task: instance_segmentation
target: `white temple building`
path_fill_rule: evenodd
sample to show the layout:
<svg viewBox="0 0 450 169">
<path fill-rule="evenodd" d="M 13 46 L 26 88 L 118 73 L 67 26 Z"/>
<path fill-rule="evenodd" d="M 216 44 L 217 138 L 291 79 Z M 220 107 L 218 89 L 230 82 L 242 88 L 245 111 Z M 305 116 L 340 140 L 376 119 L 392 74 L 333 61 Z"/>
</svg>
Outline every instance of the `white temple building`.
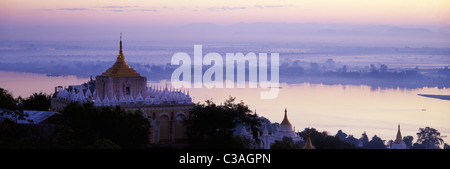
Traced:
<svg viewBox="0 0 450 169">
<path fill-rule="evenodd" d="M 284 117 L 280 125 L 278 126 L 277 131 L 272 134 L 269 134 L 269 133 L 266 126 L 263 127 L 263 135 L 259 137 L 260 143 L 254 148 L 265 149 L 270 149 L 270 145 L 276 141 L 274 140 L 282 140 L 283 137 L 291 137 L 293 140 L 293 142 L 304 141 L 298 134 L 296 134 L 292 127 L 292 126 L 288 119 L 287 114 L 287 109 L 285 109 L 285 112 Z M 244 126 L 241 130 L 240 135 L 242 137 L 249 138 L 253 138 L 252 134 L 245 129 L 245 127 Z"/>
<path fill-rule="evenodd" d="M 122 47 L 122 40 L 120 36 L 120 44 L 119 53 L 114 64 L 108 69 L 100 75 L 96 76 L 95 81 L 91 79 L 86 85 L 74 85 L 67 87 L 56 87 L 56 97 L 51 99 L 51 107 L 52 111 L 63 111 L 66 105 L 72 102 L 78 102 L 82 103 L 91 102 L 96 106 L 102 106 L 113 107 L 118 106 L 127 111 L 133 112 L 137 110 L 141 110 L 144 117 L 148 119 L 151 125 L 149 140 L 149 145 L 169 145 L 176 144 L 181 145 L 186 143 L 187 137 L 185 133 L 186 129 L 183 125 L 183 119 L 190 118 L 189 109 L 193 107 L 192 99 L 188 91 L 177 89 L 169 88 L 166 83 L 165 87 L 154 85 L 147 82 L 147 77 L 141 75 L 137 72 L 126 62 Z"/>
<path fill-rule="evenodd" d="M 77 101 L 83 103 L 89 102 L 93 102 L 95 106 L 110 106 L 125 105 L 129 106 L 134 105 L 136 106 L 141 105 L 158 105 L 165 104 L 163 105 L 178 104 L 192 104 L 192 99 L 189 94 L 189 91 L 183 91 L 167 87 L 167 84 L 165 88 L 160 86 L 146 86 L 145 96 L 147 97 L 144 98 L 141 93 L 138 93 L 136 97 L 129 95 L 126 98 L 122 93 L 119 98 L 114 94 L 111 96 L 105 95 L 103 101 L 97 94 L 96 90 L 92 93 L 90 89 L 80 90 L 82 91 L 71 90 L 71 92 L 67 86 L 58 91 L 56 97 L 59 100 L 69 102 L 73 101 Z"/>
<path fill-rule="evenodd" d="M 122 47 L 122 39 L 120 39 L 120 44 L 119 53 L 114 64 L 102 74 L 96 77 L 94 89 L 93 93 L 89 87 L 85 88 L 81 85 L 76 85 L 70 86 L 70 90 L 66 87 L 58 89 L 56 99 L 69 102 L 72 101 L 77 101 L 82 103 L 89 102 L 94 102 L 94 106 L 141 105 L 177 104 L 189 104 L 193 102 L 189 95 L 189 91 L 187 92 L 167 87 L 167 82 L 165 88 L 158 86 L 150 86 L 146 77 L 142 76 L 138 73 L 126 62 Z"/>
</svg>

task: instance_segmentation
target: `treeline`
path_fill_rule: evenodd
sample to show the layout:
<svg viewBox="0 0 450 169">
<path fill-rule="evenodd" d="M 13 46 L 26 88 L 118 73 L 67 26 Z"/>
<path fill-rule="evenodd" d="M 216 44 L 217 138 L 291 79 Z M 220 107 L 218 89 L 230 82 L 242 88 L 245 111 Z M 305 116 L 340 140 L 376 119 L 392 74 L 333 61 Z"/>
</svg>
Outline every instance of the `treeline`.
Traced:
<svg viewBox="0 0 450 169">
<path fill-rule="evenodd" d="M 309 129 L 311 133 L 310 138 L 313 146 L 317 149 L 390 149 L 394 141 L 392 140 L 387 141 L 376 135 L 374 135 L 370 140 L 366 133 L 363 133 L 360 138 L 356 138 L 352 135 L 348 135 L 341 130 L 338 131 L 336 135 L 329 135 L 326 131 L 322 132 L 317 131 L 315 128 L 310 128 L 312 129 L 304 128 L 306 129 L 298 133 L 300 136 L 306 140 L 306 133 Z M 406 149 L 450 149 L 450 145 L 444 142 L 442 138 L 446 136 L 441 135 L 437 130 L 429 127 L 419 128 L 419 132 L 417 134 L 418 139 L 413 144 L 414 136 L 407 136 L 403 137 L 403 141 L 404 141 L 406 145 Z M 292 138 L 285 137 L 281 140 L 277 141 L 271 145 L 271 149 L 303 149 L 305 142 L 293 142 Z"/>
<path fill-rule="evenodd" d="M 0 148 L 81 148 L 96 149 L 101 148 L 110 149 L 133 148 L 147 148 L 150 124 L 140 111 L 132 112 L 125 111 L 119 107 L 97 107 L 90 103 L 81 104 L 77 102 L 69 103 L 65 109 L 45 124 L 2 124 L 1 118 L 10 115 L 20 120 L 27 119 L 23 109 L 42 110 L 48 110 L 50 106 L 50 95 L 36 93 L 25 99 L 18 98 L 14 99 L 6 90 L 0 88 Z M 259 142 L 258 137 L 262 135 L 261 127 L 263 124 L 272 128 L 277 125 L 251 111 L 243 101 L 236 102 L 236 98 L 231 97 L 219 105 L 208 99 L 204 104 L 198 103 L 190 110 L 190 118 L 185 119 L 184 124 L 187 128 L 187 137 L 190 148 L 199 148 L 204 149 L 219 148 L 248 149 L 256 148 Z M 382 149 L 389 148 L 393 143 L 392 139 L 387 142 L 376 135 L 369 139 L 365 132 L 359 139 L 340 130 L 334 136 L 325 132 L 320 132 L 313 128 L 296 133 L 304 139 L 308 139 L 306 133 L 310 130 L 310 138 L 313 146 L 317 149 Z M 404 136 L 403 140 L 409 149 L 438 149 L 442 146 L 446 149 L 450 148 L 443 140 L 441 134 L 435 129 L 427 127 L 418 129 L 416 143 L 413 143 L 414 136 Z M 293 142 L 292 138 L 286 137 L 271 144 L 271 149 L 302 149 L 306 142 Z M 253 138 L 243 138 L 234 134 L 238 126 L 244 126 L 251 131 Z M 271 133 L 275 132 L 270 128 Z"/>
<path fill-rule="evenodd" d="M 2 88 L 0 88 L 0 109 L 17 110 L 38 110 L 47 111 L 49 110 L 51 106 L 51 102 L 50 98 L 53 96 L 51 95 L 40 92 L 41 93 L 34 93 L 28 97 L 27 98 L 23 98 L 20 96 L 16 98 L 13 98 L 12 94 L 10 93 L 6 90 Z"/>
<path fill-rule="evenodd" d="M 332 59 L 329 59 L 322 63 L 296 60 L 293 61 L 289 60 L 282 62 L 279 66 L 279 70 L 280 76 L 315 77 L 333 77 L 356 78 L 400 79 L 426 78 L 437 77 L 446 78 L 450 78 L 450 71 L 447 66 L 439 69 L 419 69 L 419 67 L 411 69 L 391 69 L 385 64 L 371 64 L 363 67 L 359 67 L 339 64 Z M 46 62 L 44 61 L 37 64 L 34 62 L 27 63 L 23 62 L 11 63 L 4 63 L 0 62 L 0 70 L 36 73 L 46 74 L 50 76 L 63 76 L 74 75 L 78 77 L 88 77 L 96 74 L 100 74 L 105 70 L 111 66 L 113 62 L 100 61 L 92 62 L 75 61 L 69 62 L 60 62 L 57 64 L 53 61 Z M 162 64 L 146 64 L 129 62 L 130 66 L 140 73 L 144 76 L 151 77 L 155 80 L 159 80 L 170 79 L 172 72 L 179 66 L 171 65 L 170 63 Z M 202 65 L 203 73 L 212 66 Z M 246 65 L 245 71 L 248 72 L 249 67 Z M 222 66 L 225 70 L 225 65 Z M 269 75 L 272 72 L 268 71 Z"/>
<path fill-rule="evenodd" d="M 407 149 L 440 149 L 441 147 L 445 149 L 450 149 L 450 145 L 449 145 L 443 141 L 444 136 L 441 135 L 436 129 L 429 127 L 419 128 L 419 132 L 417 134 L 417 139 L 415 143 L 413 143 L 415 137 L 411 136 L 404 136 L 402 139 L 405 144 Z M 382 138 L 375 135 L 369 140 L 369 139 L 366 133 L 363 133 L 359 139 L 357 139 L 352 135 L 348 135 L 341 130 L 339 130 L 335 136 L 337 138 L 344 141 L 365 149 L 383 149 L 390 148 L 394 142 L 393 140 L 385 141 L 387 140 L 382 140 Z"/>
<path fill-rule="evenodd" d="M 288 137 L 283 137 L 282 140 L 276 140 L 275 143 L 271 144 L 271 149 L 303 149 L 306 143 L 308 129 L 310 133 L 311 131 L 310 137 L 312 144 L 315 148 L 316 149 L 361 149 L 361 147 L 359 147 L 355 144 L 341 140 L 338 138 L 334 136 L 330 135 L 326 132 L 320 132 L 318 131 L 314 128 L 306 128 L 302 131 L 297 133 L 298 134 L 304 139 L 304 141 L 294 142 L 292 138 Z"/>
<path fill-rule="evenodd" d="M 51 148 L 74 149 L 72 148 L 82 149 L 86 148 L 105 149 L 138 148 L 145 148 L 148 142 L 148 137 L 150 124 L 140 111 L 132 112 L 127 112 L 119 107 L 112 108 L 108 107 L 97 107 L 90 103 L 81 104 L 76 102 L 68 104 L 64 110 L 56 115 L 44 124 L 33 123 L 33 122 L 23 124 L 17 123 L 17 120 L 26 120 L 28 115 L 23 110 L 43 110 L 48 111 L 50 108 L 50 96 L 45 94 L 34 94 L 26 99 L 14 98 L 5 90 L 0 87 L 0 148 Z M 2 123 L 7 116 L 16 118 L 15 123 Z"/>
<path fill-rule="evenodd" d="M 402 78 L 400 79 L 411 78 L 421 78 L 425 76 L 421 72 L 419 68 L 417 67 L 413 69 L 394 70 L 390 70 L 386 64 L 382 64 L 379 66 L 372 64 L 366 68 L 350 68 L 346 64 L 341 67 L 336 67 L 336 65 L 332 59 L 328 59 L 327 62 L 321 64 L 313 62 L 309 62 L 309 66 L 305 66 L 305 62 L 295 61 L 292 63 L 285 63 L 280 66 L 280 76 L 284 76 L 317 77 L 333 77 L 356 78 L 370 78 L 391 79 L 395 79 Z M 432 72 L 435 74 L 440 74 L 444 75 L 441 70 L 443 69 L 439 69 Z"/>
</svg>

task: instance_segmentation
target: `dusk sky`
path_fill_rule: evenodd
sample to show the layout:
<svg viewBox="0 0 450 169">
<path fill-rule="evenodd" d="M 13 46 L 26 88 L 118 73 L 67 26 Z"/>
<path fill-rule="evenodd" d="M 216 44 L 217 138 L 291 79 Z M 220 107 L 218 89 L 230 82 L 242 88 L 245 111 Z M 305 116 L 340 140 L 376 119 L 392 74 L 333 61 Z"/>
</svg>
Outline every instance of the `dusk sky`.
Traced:
<svg viewBox="0 0 450 169">
<path fill-rule="evenodd" d="M 77 37 L 81 34 L 89 32 L 95 34 L 117 28 L 125 32 L 132 26 L 134 31 L 139 28 L 143 30 L 148 31 L 155 27 L 174 26 L 180 26 L 193 23 L 211 23 L 223 26 L 241 23 L 272 22 L 299 23 L 311 23 L 371 25 L 381 25 L 432 26 L 444 27 L 447 31 L 450 26 L 450 1 L 446 0 L 379 0 L 375 1 L 361 0 L 343 0 L 339 1 L 331 0 L 283 0 L 279 1 L 271 0 L 226 0 L 192 0 L 188 1 L 180 0 L 150 1 L 133 0 L 129 1 L 118 1 L 85 0 L 73 1 L 49 0 L 40 1 L 30 0 L 2 0 L 0 4 L 0 35 L 5 39 L 34 39 L 34 35 L 49 36 L 51 32 L 56 36 L 69 32 L 73 33 L 73 37 Z"/>
<path fill-rule="evenodd" d="M 220 103 L 231 95 L 243 100 L 262 116 L 269 118 L 273 122 L 282 122 L 283 110 L 288 109 L 290 122 L 299 129 L 311 127 L 333 134 L 342 129 L 358 138 L 361 133 L 377 134 L 387 141 L 396 138 L 398 125 L 402 125 L 403 136 L 411 135 L 415 137 L 419 127 L 430 126 L 439 130 L 444 135 L 450 135 L 450 117 L 448 100 L 425 97 L 417 94 L 450 96 L 450 70 L 450 0 L 125 0 L 0 0 L 0 87 L 12 92 L 14 97 L 26 97 L 35 92 L 55 93 L 55 86 L 79 85 L 92 77 L 100 77 L 116 61 L 119 48 L 119 35 L 127 63 L 148 80 L 150 86 L 166 87 L 176 65 L 169 63 L 177 52 L 187 53 L 191 58 L 217 52 L 228 63 L 228 53 L 258 53 L 258 62 L 261 67 L 261 53 L 279 53 L 279 71 L 270 67 L 270 76 L 279 73 L 280 87 L 270 87 L 279 89 L 278 98 L 261 100 L 260 91 L 252 88 L 220 89 L 193 88 L 190 92 L 195 103 L 210 99 Z M 203 45 L 198 56 L 195 45 Z M 204 60 L 202 68 L 209 66 Z M 107 106 L 110 101 L 102 99 Z M 271 66 L 277 64 L 271 60 Z M 197 64 L 198 59 L 191 59 Z M 221 63 L 214 60 L 214 65 Z"/>
</svg>

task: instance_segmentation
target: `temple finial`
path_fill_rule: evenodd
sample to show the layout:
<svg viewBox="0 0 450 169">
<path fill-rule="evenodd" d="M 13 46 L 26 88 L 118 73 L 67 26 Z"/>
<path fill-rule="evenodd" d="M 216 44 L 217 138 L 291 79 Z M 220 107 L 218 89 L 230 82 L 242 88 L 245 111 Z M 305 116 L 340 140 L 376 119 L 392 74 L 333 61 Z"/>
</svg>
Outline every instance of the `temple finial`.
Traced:
<svg viewBox="0 0 450 169">
<path fill-rule="evenodd" d="M 122 31 L 120 34 L 120 45 L 119 56 L 118 54 L 117 59 L 123 59 L 124 57 L 122 49 Z"/>
</svg>

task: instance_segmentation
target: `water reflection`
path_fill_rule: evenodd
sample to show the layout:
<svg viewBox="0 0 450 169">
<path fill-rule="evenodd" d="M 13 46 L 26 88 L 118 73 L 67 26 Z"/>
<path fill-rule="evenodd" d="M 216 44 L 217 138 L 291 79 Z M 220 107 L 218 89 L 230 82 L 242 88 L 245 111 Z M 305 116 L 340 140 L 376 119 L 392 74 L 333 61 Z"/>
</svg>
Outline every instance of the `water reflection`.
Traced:
<svg viewBox="0 0 450 169">
<path fill-rule="evenodd" d="M 313 84 L 308 83 L 292 84 L 282 83 L 278 98 L 270 100 L 261 100 L 259 96 L 261 89 L 190 89 L 195 102 L 202 102 L 206 99 L 211 99 L 216 102 L 221 102 L 228 98 L 230 95 L 235 97 L 239 100 L 243 100 L 247 104 L 261 116 L 265 116 L 273 122 L 281 122 L 284 108 L 287 108 L 289 117 L 292 123 L 298 130 L 302 130 L 307 127 L 314 127 L 320 131 L 327 131 L 333 135 L 340 129 L 347 133 L 359 138 L 365 130 L 370 138 L 375 134 L 385 140 L 395 139 L 398 124 L 402 125 L 402 134 L 405 136 L 410 135 L 416 138 L 416 134 L 419 128 L 429 126 L 439 130 L 442 135 L 450 135 L 450 101 L 423 97 L 416 95 L 421 93 L 450 95 L 450 89 L 446 88 L 441 89 L 428 87 L 415 89 L 385 88 L 374 88 L 370 86 L 362 85 L 335 85 Z M 446 142 L 450 141 L 447 137 Z"/>
<path fill-rule="evenodd" d="M 211 99 L 217 103 L 223 102 L 231 95 L 244 102 L 259 115 L 267 118 L 273 122 L 281 122 L 284 108 L 287 108 L 290 122 L 300 131 L 307 127 L 313 127 L 321 131 L 328 131 L 332 136 L 340 129 L 358 139 L 365 130 L 370 139 L 375 134 L 386 141 L 395 139 L 398 124 L 402 125 L 402 136 L 412 136 L 417 139 L 418 128 L 428 126 L 436 129 L 443 135 L 450 136 L 450 101 L 419 96 L 418 94 L 427 94 L 450 95 L 450 88 L 427 87 L 411 89 L 401 88 L 376 88 L 366 85 L 346 85 L 338 84 L 334 85 L 303 83 L 281 83 L 278 98 L 268 100 L 260 99 L 260 92 L 268 90 L 259 88 L 205 89 L 188 89 L 194 102 L 203 102 L 207 99 Z M 55 86 L 77 85 L 88 81 L 88 78 L 79 78 L 72 76 L 49 77 L 43 74 L 8 72 L 0 71 L 0 86 L 12 92 L 14 97 L 26 97 L 35 92 L 53 93 Z M 151 82 L 151 84 L 165 86 L 166 81 Z M 450 138 L 446 137 L 444 141 L 450 144 Z"/>
<path fill-rule="evenodd" d="M 0 87 L 5 89 L 12 93 L 14 98 L 20 96 L 25 98 L 30 96 L 32 93 L 39 92 L 48 93 L 46 94 L 54 93 L 54 87 L 59 86 L 78 85 L 88 81 L 90 78 L 79 78 L 75 76 L 48 76 L 44 74 L 14 72 L 0 71 Z"/>
</svg>

